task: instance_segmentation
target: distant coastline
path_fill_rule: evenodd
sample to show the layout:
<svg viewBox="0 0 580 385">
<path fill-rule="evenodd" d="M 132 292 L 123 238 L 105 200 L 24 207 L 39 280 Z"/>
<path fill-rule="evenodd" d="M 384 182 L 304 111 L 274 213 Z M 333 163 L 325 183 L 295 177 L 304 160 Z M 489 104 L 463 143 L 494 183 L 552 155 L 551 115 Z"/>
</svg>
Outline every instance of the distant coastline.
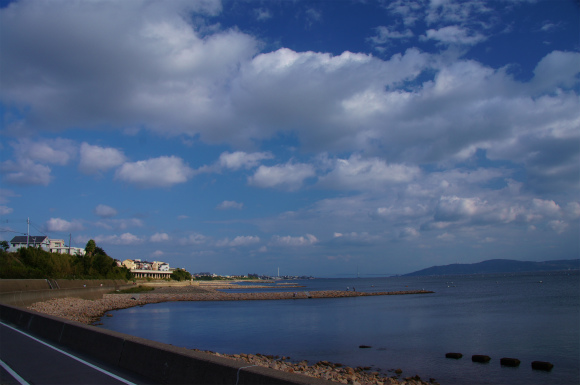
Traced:
<svg viewBox="0 0 580 385">
<path fill-rule="evenodd" d="M 507 259 L 493 259 L 471 264 L 451 264 L 431 267 L 403 275 L 404 276 L 427 276 L 450 275 L 475 274 L 512 273 L 549 271 L 580 270 L 580 259 L 560 260 L 556 260 L 540 262 L 511 260 Z"/>
</svg>

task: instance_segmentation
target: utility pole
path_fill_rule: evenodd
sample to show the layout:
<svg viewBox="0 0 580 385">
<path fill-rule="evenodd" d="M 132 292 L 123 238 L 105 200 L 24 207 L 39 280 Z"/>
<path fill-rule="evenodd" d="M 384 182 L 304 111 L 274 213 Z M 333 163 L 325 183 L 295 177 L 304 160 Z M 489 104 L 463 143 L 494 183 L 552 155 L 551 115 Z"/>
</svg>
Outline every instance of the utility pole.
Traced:
<svg viewBox="0 0 580 385">
<path fill-rule="evenodd" d="M 69 235 L 69 250 L 68 254 L 71 255 L 71 242 L 72 236 L 70 232 Z"/>
<path fill-rule="evenodd" d="M 30 236 L 29 231 L 30 223 L 29 216 L 27 219 L 27 249 L 29 246 L 29 240 Z"/>
</svg>

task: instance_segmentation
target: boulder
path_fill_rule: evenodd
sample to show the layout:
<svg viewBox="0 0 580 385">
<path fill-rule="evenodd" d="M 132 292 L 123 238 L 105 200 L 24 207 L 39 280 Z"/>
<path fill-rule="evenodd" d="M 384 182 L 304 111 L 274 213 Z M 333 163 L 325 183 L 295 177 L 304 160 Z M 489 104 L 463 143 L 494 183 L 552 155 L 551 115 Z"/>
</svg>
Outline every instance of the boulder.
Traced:
<svg viewBox="0 0 580 385">
<path fill-rule="evenodd" d="M 462 358 L 463 355 L 461 353 L 449 352 L 451 353 L 446 353 L 445 357 L 448 358 L 458 359 Z"/>
<path fill-rule="evenodd" d="M 359 348 L 363 349 L 370 348 L 372 347 L 368 345 L 360 345 Z"/>
<path fill-rule="evenodd" d="M 547 371 L 551 371 L 554 366 L 553 364 L 549 362 L 537 361 L 533 361 L 531 365 L 532 365 L 532 369 L 539 370 Z"/>
<path fill-rule="evenodd" d="M 509 358 L 505 357 L 500 359 L 500 364 L 503 366 L 515 367 L 519 366 L 521 362 L 519 359 L 515 358 Z"/>
<path fill-rule="evenodd" d="M 472 361 L 475 362 L 482 363 L 486 363 L 490 361 L 491 359 L 489 356 L 485 355 L 472 355 Z"/>
</svg>

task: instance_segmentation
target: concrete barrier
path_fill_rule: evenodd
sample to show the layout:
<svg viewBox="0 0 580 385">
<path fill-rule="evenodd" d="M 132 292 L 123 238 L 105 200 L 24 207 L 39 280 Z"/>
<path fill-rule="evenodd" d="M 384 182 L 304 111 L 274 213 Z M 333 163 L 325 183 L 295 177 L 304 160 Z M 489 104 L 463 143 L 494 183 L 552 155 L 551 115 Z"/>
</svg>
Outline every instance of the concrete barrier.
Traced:
<svg viewBox="0 0 580 385">
<path fill-rule="evenodd" d="M 156 383 L 171 384 L 247 384 L 330 385 L 332 382 L 307 376 L 279 371 L 265 367 L 249 366 L 243 362 L 195 351 L 103 329 L 5 304 L 0 304 L 0 319 L 5 322 L 31 334 L 72 350 L 85 354 L 112 365 L 131 371 L 147 378 Z"/>
</svg>

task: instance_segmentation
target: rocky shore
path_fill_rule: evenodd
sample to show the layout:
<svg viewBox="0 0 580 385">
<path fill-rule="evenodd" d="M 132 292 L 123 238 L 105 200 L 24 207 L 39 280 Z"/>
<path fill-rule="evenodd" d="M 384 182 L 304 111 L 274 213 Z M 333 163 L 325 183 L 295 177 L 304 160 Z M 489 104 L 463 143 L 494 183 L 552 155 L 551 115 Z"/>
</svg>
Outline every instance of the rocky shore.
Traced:
<svg viewBox="0 0 580 385">
<path fill-rule="evenodd" d="M 102 299 L 92 300 L 87 300 L 76 298 L 59 298 L 32 304 L 28 309 L 88 324 L 95 324 L 111 310 L 121 309 L 153 303 L 173 301 L 228 301 L 251 300 L 267 300 L 352 297 L 362 296 L 424 294 L 432 292 L 421 290 L 370 293 L 347 291 L 321 291 L 238 293 L 227 293 L 218 291 L 213 287 L 193 286 L 183 286 L 179 287 L 160 287 L 151 292 L 136 294 L 105 294 Z M 340 364 L 323 361 L 310 366 L 304 361 L 296 363 L 290 362 L 286 356 L 282 358 L 262 355 L 241 354 L 229 355 L 207 352 L 212 354 L 233 359 L 242 360 L 251 365 L 258 365 L 285 371 L 298 373 L 346 384 L 371 384 L 378 385 L 405 384 L 409 385 L 437 383 L 431 378 L 428 383 L 417 376 L 411 377 L 403 377 L 400 371 L 394 370 L 390 375 L 373 371 L 369 368 L 354 368 L 346 367 Z"/>
</svg>

